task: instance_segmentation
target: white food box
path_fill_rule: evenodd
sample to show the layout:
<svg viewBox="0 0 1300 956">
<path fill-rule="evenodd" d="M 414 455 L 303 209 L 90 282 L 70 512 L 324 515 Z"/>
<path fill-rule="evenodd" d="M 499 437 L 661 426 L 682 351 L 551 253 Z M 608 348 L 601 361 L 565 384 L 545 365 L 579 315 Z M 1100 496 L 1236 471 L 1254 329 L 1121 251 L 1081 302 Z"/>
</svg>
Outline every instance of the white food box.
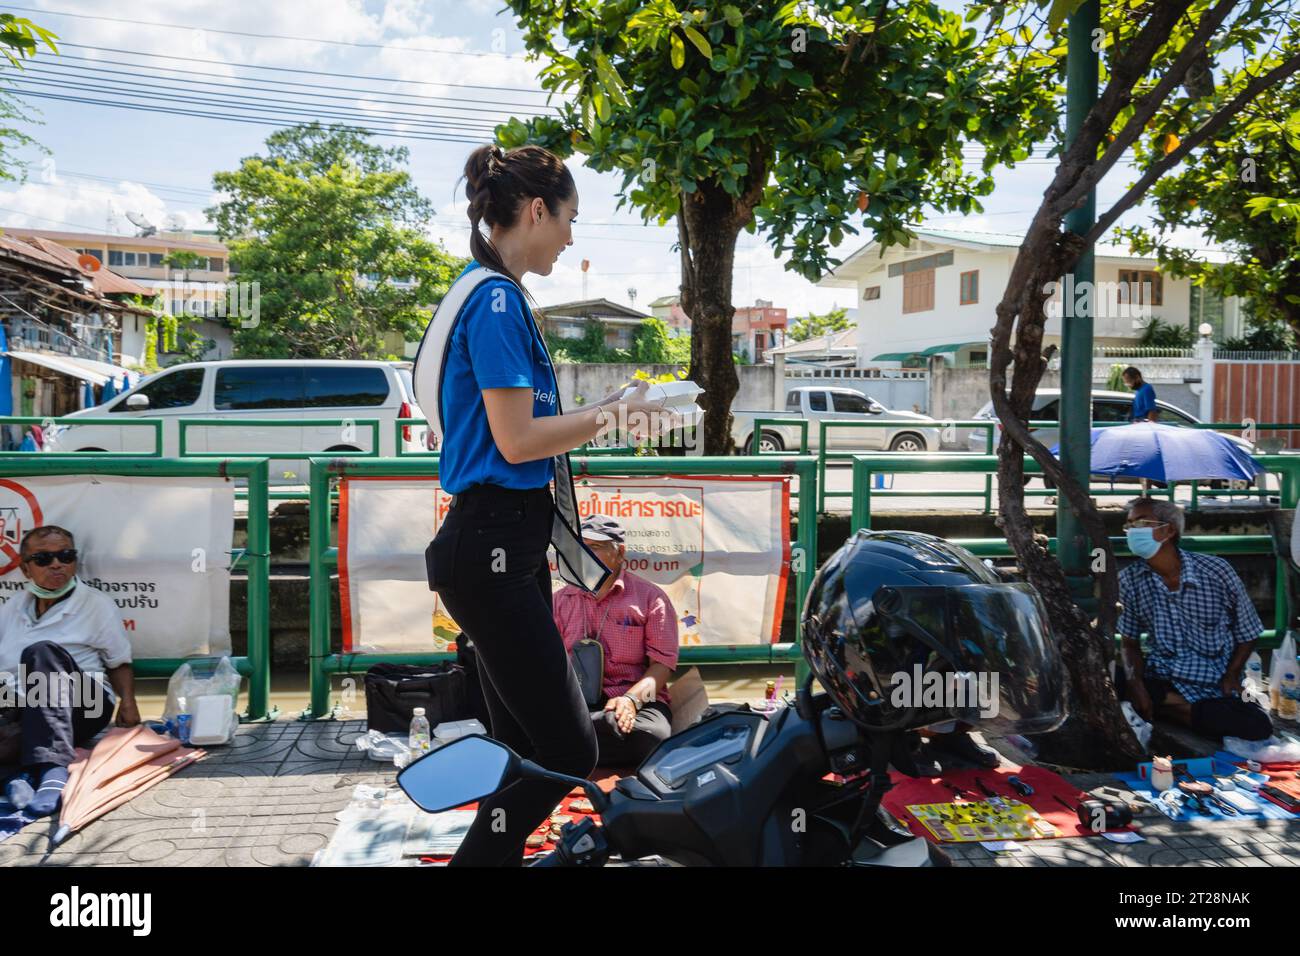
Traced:
<svg viewBox="0 0 1300 956">
<path fill-rule="evenodd" d="M 232 705 L 232 698 L 225 694 L 197 696 L 192 703 L 192 721 L 190 737 L 191 744 L 195 746 L 209 746 L 228 743 L 239 722 Z"/>
<path fill-rule="evenodd" d="M 486 735 L 486 729 L 476 718 L 457 721 L 445 721 L 434 727 L 433 736 L 438 746 L 444 745 L 464 736 L 475 734 Z"/>
<path fill-rule="evenodd" d="M 696 402 L 699 395 L 703 394 L 703 389 L 692 381 L 686 380 L 650 384 L 646 391 L 646 401 L 662 401 L 665 407 L 675 410 L 685 410 L 693 407 L 696 411 L 700 410 Z M 629 386 L 624 393 L 624 398 L 630 398 L 635 391 L 636 386 Z"/>
</svg>

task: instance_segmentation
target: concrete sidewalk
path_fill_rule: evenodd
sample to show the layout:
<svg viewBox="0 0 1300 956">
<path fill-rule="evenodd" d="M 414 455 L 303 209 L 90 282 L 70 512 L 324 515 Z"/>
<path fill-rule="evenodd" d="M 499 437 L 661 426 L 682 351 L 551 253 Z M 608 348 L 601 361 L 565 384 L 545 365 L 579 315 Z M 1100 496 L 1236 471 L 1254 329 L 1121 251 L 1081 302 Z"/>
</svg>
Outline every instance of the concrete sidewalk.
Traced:
<svg viewBox="0 0 1300 956">
<path fill-rule="evenodd" d="M 208 759 L 183 771 L 74 835 L 47 858 L 45 852 L 52 823 L 39 820 L 0 845 L 0 865 L 162 866 L 307 866 L 316 852 L 326 846 L 337 825 L 335 815 L 349 804 L 356 784 L 392 785 L 396 769 L 368 760 L 353 744 L 364 731 L 363 720 L 306 722 L 284 719 L 274 722 L 242 725 L 232 745 L 211 750 Z M 949 848 L 957 866 L 1290 866 L 1300 862 L 1300 821 L 1258 821 L 1251 823 L 1174 823 L 1155 813 L 1142 817 L 1146 842 L 1122 846 L 1098 837 L 1028 842 L 1019 853 L 994 855 L 976 844 Z M 1070 778 L 1083 789 L 1115 783 L 1104 775 L 1082 774 Z"/>
</svg>

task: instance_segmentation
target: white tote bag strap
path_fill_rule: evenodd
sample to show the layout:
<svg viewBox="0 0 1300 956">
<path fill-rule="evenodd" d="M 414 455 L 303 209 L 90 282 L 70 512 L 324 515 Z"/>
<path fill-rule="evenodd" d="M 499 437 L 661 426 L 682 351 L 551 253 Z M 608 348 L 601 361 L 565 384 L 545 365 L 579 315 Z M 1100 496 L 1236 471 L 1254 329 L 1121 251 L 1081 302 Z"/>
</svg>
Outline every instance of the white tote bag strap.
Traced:
<svg viewBox="0 0 1300 956">
<path fill-rule="evenodd" d="M 483 266 L 467 272 L 457 279 L 437 307 L 423 335 L 414 364 L 413 385 L 416 401 L 441 445 L 444 435 L 441 401 L 441 382 L 452 334 L 468 299 L 481 283 L 492 278 L 508 278 Z"/>
<path fill-rule="evenodd" d="M 466 302 L 481 283 L 491 278 L 502 278 L 516 285 L 509 277 L 484 267 L 471 270 L 457 279 L 439 304 L 426 329 L 416 356 L 413 377 L 413 388 L 416 400 L 441 444 L 445 435 L 441 403 L 441 385 L 450 341 Z M 559 574 L 564 581 L 591 591 L 597 590 L 611 572 L 582 541 L 570 464 L 566 453 L 555 457 L 554 497 L 556 508 L 552 530 L 551 543 L 556 552 Z M 552 364 L 553 387 L 558 413 L 563 412 Z"/>
</svg>

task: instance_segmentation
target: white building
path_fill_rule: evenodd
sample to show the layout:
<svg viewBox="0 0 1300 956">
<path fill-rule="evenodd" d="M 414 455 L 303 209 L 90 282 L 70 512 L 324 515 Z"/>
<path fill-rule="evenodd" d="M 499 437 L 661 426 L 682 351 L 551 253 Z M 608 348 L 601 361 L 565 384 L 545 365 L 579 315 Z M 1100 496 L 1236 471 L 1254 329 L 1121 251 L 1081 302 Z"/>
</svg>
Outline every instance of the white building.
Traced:
<svg viewBox="0 0 1300 956">
<path fill-rule="evenodd" d="M 858 365 L 923 367 L 930 356 L 942 353 L 956 367 L 980 366 L 987 362 L 989 332 L 996 320 L 995 308 L 1005 289 L 1023 235 L 913 227 L 918 239 L 908 246 L 894 246 L 883 253 L 875 241 L 855 251 L 817 283 L 822 287 L 855 287 Z M 1094 339 L 1096 346 L 1134 346 L 1150 317 L 1195 330 L 1205 321 L 1215 328 L 1215 340 L 1242 335 L 1241 305 L 1236 297 L 1224 299 L 1193 286 L 1190 281 L 1160 275 L 1154 259 L 1134 256 L 1124 247 L 1098 243 L 1095 254 L 1095 274 L 1100 302 L 1094 310 Z M 1059 344 L 1062 320 L 1058 307 L 1056 317 L 1048 318 L 1043 345 Z M 1211 262 L 1228 262 L 1226 252 L 1200 253 Z"/>
</svg>

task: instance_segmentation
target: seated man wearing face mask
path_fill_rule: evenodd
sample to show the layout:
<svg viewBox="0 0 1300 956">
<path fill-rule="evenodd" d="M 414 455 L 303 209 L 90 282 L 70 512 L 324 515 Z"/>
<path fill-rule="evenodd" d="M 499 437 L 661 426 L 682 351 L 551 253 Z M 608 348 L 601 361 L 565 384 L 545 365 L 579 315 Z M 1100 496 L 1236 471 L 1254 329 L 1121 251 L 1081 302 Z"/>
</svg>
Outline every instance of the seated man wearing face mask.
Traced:
<svg viewBox="0 0 1300 956">
<path fill-rule="evenodd" d="M 613 519 L 595 514 L 582 521 L 582 538 L 612 573 L 595 595 L 570 584 L 553 595 L 553 617 L 569 652 L 585 639 L 599 642 L 603 655 L 603 674 L 599 699 L 589 699 L 599 747 L 599 764 L 618 767 L 639 765 L 655 746 L 671 734 L 671 711 L 666 682 L 676 668 L 679 643 L 676 612 L 662 588 L 625 570 L 625 530 Z"/>
<path fill-rule="evenodd" d="M 1258 740 L 1270 737 L 1272 730 L 1269 714 L 1255 704 L 1241 699 L 1242 672 L 1264 627 L 1242 583 L 1228 562 L 1217 556 L 1188 552 L 1179 547 L 1184 521 L 1182 508 L 1171 502 L 1140 497 L 1129 503 L 1125 532 L 1130 550 L 1140 559 L 1125 567 L 1119 575 L 1122 612 L 1117 625 L 1123 639 L 1124 666 L 1117 681 L 1121 697 L 1129 700 L 1140 715 L 1149 722 L 1156 716 L 1180 722 L 1207 736 Z M 1149 638 L 1149 650 L 1144 660 L 1139 641 L 1144 632 Z"/>
<path fill-rule="evenodd" d="M 116 704 L 118 726 L 132 726 L 140 722 L 133 684 L 132 654 L 119 609 L 108 595 L 76 578 L 78 556 L 70 531 L 46 525 L 27 532 L 20 542 L 20 567 L 26 579 L 26 589 L 8 598 L 0 612 L 0 720 L 19 725 L 19 763 L 23 772 L 9 782 L 5 794 L 13 805 L 39 817 L 56 810 L 77 746 L 83 745 L 109 725 Z"/>
</svg>

